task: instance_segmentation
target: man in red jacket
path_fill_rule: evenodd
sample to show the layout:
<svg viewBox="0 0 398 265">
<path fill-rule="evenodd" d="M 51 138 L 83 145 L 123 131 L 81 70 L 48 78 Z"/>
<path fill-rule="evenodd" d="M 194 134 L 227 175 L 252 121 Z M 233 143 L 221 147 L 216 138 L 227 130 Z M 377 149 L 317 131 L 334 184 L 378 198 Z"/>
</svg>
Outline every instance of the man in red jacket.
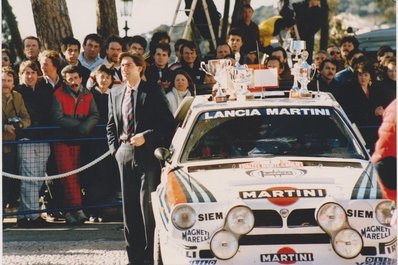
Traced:
<svg viewBox="0 0 398 265">
<path fill-rule="evenodd" d="M 63 77 L 66 84 L 58 88 L 54 93 L 55 98 L 52 111 L 55 124 L 64 128 L 65 136 L 74 138 L 79 137 L 83 137 L 89 135 L 99 121 L 99 113 L 92 94 L 86 88 L 81 85 L 82 81 L 82 77 L 78 67 L 69 65 L 62 70 Z M 54 145 L 54 151 L 58 171 L 61 173 L 69 172 L 76 169 L 80 166 L 80 146 L 77 142 L 59 142 Z M 82 204 L 81 190 L 79 178 L 78 174 L 74 174 L 61 179 L 64 190 L 64 207 L 80 208 Z M 81 209 L 77 211 L 71 211 L 66 213 L 65 217 L 67 224 L 75 225 L 84 223 L 87 218 Z"/>
<path fill-rule="evenodd" d="M 396 201 L 397 170 L 396 153 L 396 123 L 397 119 L 396 114 L 396 100 L 394 100 L 386 109 L 383 115 L 383 121 L 379 129 L 379 138 L 377 142 L 376 141 L 375 151 L 372 156 L 372 162 L 377 170 L 379 177 L 378 181 L 381 186 L 383 197 Z"/>
</svg>

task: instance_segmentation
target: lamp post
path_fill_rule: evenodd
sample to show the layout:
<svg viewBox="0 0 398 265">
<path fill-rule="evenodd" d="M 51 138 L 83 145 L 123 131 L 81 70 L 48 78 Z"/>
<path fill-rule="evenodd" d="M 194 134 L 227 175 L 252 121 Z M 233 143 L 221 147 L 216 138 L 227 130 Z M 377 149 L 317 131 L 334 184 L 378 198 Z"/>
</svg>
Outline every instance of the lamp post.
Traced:
<svg viewBox="0 0 398 265">
<path fill-rule="evenodd" d="M 121 0 L 120 10 L 121 16 L 121 17 L 125 17 L 125 24 L 124 28 L 123 28 L 125 32 L 125 36 L 127 36 L 128 30 L 130 29 L 128 26 L 128 20 L 127 22 L 128 17 L 131 17 L 132 15 L 133 0 Z"/>
</svg>

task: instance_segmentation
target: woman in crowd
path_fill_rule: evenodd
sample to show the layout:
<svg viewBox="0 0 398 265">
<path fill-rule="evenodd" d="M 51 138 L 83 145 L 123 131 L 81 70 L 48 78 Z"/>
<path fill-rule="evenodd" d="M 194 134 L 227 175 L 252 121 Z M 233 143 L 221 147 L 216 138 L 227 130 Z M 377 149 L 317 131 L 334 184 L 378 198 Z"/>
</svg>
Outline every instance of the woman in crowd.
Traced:
<svg viewBox="0 0 398 265">
<path fill-rule="evenodd" d="M 375 115 L 381 117 L 383 114 L 385 109 L 396 97 L 396 57 L 388 57 L 383 64 L 385 65 L 382 70 L 382 72 L 379 78 L 381 80 L 379 89 L 375 92 Z"/>
<path fill-rule="evenodd" d="M 117 192 L 120 192 L 120 179 L 115 158 L 109 156 L 102 161 L 87 171 L 85 204 L 88 205 L 104 204 L 111 203 L 113 199 L 115 199 Z M 103 64 L 93 73 L 94 81 L 93 86 L 90 90 L 92 93 L 100 115 L 100 119 L 97 125 L 106 125 L 108 118 L 108 98 L 114 83 L 113 69 Z M 90 143 L 89 146 L 90 152 L 85 152 L 88 157 L 85 157 L 89 162 L 105 153 L 108 149 L 108 145 L 105 143 Z M 95 209 L 90 212 L 88 212 L 90 216 L 89 219 L 90 222 L 103 222 L 106 218 L 105 211 L 99 209 Z M 89 176 L 97 176 L 94 178 Z"/>
<path fill-rule="evenodd" d="M 167 92 L 166 97 L 169 103 L 169 109 L 174 115 L 176 111 L 184 98 L 188 96 L 194 96 L 195 94 L 195 86 L 191 78 L 186 72 L 181 70 L 177 70 L 175 74 L 172 90 L 168 93 Z"/>
<path fill-rule="evenodd" d="M 351 82 L 348 83 L 345 88 L 346 90 L 344 104 L 343 108 L 345 109 L 351 120 L 354 123 L 358 126 L 366 142 L 369 149 L 373 150 L 375 142 L 377 138 L 377 130 L 371 130 L 365 126 L 380 126 L 381 118 L 376 116 L 374 111 L 375 97 L 376 92 L 379 87 L 375 75 L 373 66 L 371 62 L 365 62 L 365 63 L 357 65 L 354 70 L 354 77 Z"/>
</svg>

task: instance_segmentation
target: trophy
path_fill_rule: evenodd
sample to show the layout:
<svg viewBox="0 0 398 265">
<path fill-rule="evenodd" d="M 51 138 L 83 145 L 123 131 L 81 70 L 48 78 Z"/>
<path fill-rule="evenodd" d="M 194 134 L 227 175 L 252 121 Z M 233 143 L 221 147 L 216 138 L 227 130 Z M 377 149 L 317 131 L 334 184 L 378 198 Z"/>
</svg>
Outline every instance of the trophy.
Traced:
<svg viewBox="0 0 398 265">
<path fill-rule="evenodd" d="M 209 60 L 206 66 L 205 62 L 201 62 L 200 66 L 203 71 L 207 74 L 213 76 L 216 81 L 216 83 L 214 86 L 217 90 L 215 97 L 216 102 L 223 102 L 227 101 L 227 98 L 222 89 L 226 89 L 228 86 L 228 73 L 230 69 L 231 65 L 231 60 L 225 59 L 218 59 L 214 60 Z"/>
<path fill-rule="evenodd" d="M 306 61 L 308 58 L 308 52 L 304 49 L 306 49 L 306 45 L 305 41 L 299 40 L 293 40 L 290 44 L 289 50 L 294 54 L 294 63 L 291 72 L 294 77 L 294 81 L 292 89 L 290 91 L 290 98 L 299 97 L 306 97 L 311 96 L 308 90 L 307 86 L 315 74 L 315 64 L 309 65 Z M 299 82 L 301 85 L 301 89 L 298 85 Z"/>
</svg>

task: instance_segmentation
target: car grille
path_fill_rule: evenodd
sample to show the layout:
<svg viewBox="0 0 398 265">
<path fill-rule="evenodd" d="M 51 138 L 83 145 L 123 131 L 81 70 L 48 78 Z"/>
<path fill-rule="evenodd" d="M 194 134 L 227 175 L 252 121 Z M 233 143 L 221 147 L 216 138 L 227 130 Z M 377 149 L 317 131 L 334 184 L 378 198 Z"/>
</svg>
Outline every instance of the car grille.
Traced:
<svg viewBox="0 0 398 265">
<path fill-rule="evenodd" d="M 309 227 L 318 226 L 314 214 L 316 209 L 298 209 L 291 211 L 287 218 L 287 225 L 289 228 L 300 227 Z M 255 218 L 255 222 L 254 227 L 257 228 L 281 228 L 283 225 L 282 216 L 278 211 L 274 210 L 252 210 Z"/>
</svg>

